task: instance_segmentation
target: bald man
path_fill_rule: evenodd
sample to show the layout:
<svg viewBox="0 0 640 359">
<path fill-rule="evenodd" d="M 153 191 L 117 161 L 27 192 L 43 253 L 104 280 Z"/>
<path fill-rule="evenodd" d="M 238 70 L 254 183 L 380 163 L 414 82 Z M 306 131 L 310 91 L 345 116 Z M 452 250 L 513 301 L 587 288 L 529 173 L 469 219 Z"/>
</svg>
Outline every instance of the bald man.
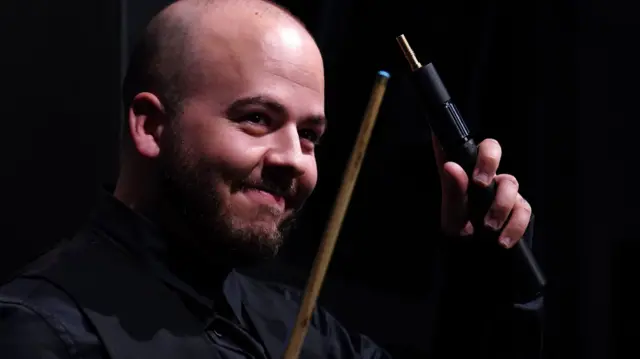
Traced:
<svg viewBox="0 0 640 359">
<path fill-rule="evenodd" d="M 235 269 L 275 257 L 296 215 L 317 184 L 315 148 L 325 130 L 323 61 L 317 45 L 299 21 L 281 8 L 265 1 L 227 1 L 180 1 L 166 8 L 151 21 L 132 57 L 123 90 L 127 117 L 120 176 L 114 194 L 105 194 L 90 221 L 74 237 L 28 267 L 0 290 L 0 358 L 75 358 L 148 359 L 181 358 L 282 358 L 300 303 L 300 292 L 241 276 Z M 501 154 L 499 144 L 490 140 L 482 142 L 474 181 L 485 185 L 495 178 L 498 184 L 497 198 L 486 218 L 487 226 L 500 231 L 499 242 L 508 248 L 524 235 L 531 218 L 531 208 L 519 194 L 515 177 L 496 174 Z M 390 358 L 389 354 L 366 337 L 348 332 L 327 311 L 316 309 L 300 358 Z M 465 348 L 482 357 L 489 355 L 482 331 L 497 325 L 486 320 L 497 310 L 511 310 L 509 301 L 498 297 L 493 305 L 441 311 L 444 333 L 457 332 L 456 344 L 443 350 L 445 358 L 463 353 Z M 440 161 L 443 187 L 442 230 L 462 243 L 475 232 L 465 215 L 464 195 L 469 179 L 457 164 Z M 449 312 L 473 313 L 465 324 L 447 316 Z M 475 339 L 464 326 L 483 328 Z M 450 296 L 441 301 L 454 304 L 458 298 Z"/>
</svg>

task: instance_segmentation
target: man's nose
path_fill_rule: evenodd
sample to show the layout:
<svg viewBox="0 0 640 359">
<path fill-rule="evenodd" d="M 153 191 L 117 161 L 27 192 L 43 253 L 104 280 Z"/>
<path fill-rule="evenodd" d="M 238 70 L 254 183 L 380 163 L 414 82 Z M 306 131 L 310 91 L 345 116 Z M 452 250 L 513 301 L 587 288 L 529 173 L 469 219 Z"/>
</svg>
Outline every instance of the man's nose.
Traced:
<svg viewBox="0 0 640 359">
<path fill-rule="evenodd" d="M 274 168 L 287 169 L 292 177 L 297 177 L 302 176 L 305 172 L 305 155 L 302 150 L 297 128 L 293 127 L 283 128 L 273 135 L 271 147 L 265 156 L 265 166 Z"/>
</svg>

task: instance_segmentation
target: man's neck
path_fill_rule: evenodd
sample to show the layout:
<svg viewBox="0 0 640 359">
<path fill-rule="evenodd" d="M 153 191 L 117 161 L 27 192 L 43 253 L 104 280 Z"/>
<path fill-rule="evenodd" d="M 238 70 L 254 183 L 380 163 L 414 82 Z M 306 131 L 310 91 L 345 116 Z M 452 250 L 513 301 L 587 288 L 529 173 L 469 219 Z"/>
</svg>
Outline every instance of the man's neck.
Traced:
<svg viewBox="0 0 640 359">
<path fill-rule="evenodd" d="M 224 280 L 233 268 L 229 266 L 220 264 L 213 258 L 207 256 L 204 251 L 200 250 L 195 235 L 167 200 L 161 196 L 142 195 L 142 193 L 118 186 L 114 192 L 115 197 L 137 214 L 145 219 L 158 230 L 162 237 L 164 249 L 161 253 L 156 253 L 162 258 L 159 258 L 175 276 L 187 283 L 203 296 L 213 299 L 221 291 Z"/>
</svg>

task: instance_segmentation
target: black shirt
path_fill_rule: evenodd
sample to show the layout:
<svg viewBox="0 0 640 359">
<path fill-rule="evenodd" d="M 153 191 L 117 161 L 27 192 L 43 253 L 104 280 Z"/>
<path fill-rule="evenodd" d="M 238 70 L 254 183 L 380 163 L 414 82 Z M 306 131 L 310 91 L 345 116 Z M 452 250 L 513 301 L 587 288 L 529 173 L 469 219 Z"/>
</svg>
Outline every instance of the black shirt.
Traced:
<svg viewBox="0 0 640 359">
<path fill-rule="evenodd" d="M 0 358 L 157 358 L 282 358 L 302 299 L 300 292 L 284 286 L 258 281 L 231 269 L 194 267 L 183 255 L 169 247 L 155 227 L 111 196 L 106 196 L 88 225 L 73 238 L 38 260 L 0 289 Z M 526 331 L 539 333 L 540 298 L 525 305 L 514 305 L 500 280 L 478 286 L 473 276 L 454 269 L 459 264 L 445 260 L 448 282 L 439 301 L 442 305 L 438 318 L 434 318 L 437 346 L 434 356 L 449 357 L 471 352 L 478 357 L 490 355 L 494 357 L 536 357 L 540 347 L 537 336 L 527 336 Z M 348 332 L 332 315 L 320 308 L 315 311 L 299 358 L 391 358 L 388 354 L 365 336 Z M 504 334 L 518 330 L 527 339 L 512 346 L 513 340 Z M 478 272 L 495 276 L 501 270 L 497 265 Z M 456 252 L 456 259 L 465 257 Z"/>
</svg>

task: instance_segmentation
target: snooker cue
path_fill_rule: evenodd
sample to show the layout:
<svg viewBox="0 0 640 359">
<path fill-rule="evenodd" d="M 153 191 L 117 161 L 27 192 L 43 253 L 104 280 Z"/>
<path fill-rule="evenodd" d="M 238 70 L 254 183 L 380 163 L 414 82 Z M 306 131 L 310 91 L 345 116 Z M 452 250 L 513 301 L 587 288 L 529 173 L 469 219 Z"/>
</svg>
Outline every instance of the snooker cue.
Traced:
<svg viewBox="0 0 640 359">
<path fill-rule="evenodd" d="M 357 138 L 344 174 L 342 183 L 335 201 L 333 210 L 318 250 L 308 279 L 303 298 L 287 348 L 284 354 L 284 359 L 295 359 L 299 356 L 311 319 L 316 303 L 337 240 L 366 151 L 390 75 L 384 71 L 378 71 L 373 88 Z"/>
</svg>

